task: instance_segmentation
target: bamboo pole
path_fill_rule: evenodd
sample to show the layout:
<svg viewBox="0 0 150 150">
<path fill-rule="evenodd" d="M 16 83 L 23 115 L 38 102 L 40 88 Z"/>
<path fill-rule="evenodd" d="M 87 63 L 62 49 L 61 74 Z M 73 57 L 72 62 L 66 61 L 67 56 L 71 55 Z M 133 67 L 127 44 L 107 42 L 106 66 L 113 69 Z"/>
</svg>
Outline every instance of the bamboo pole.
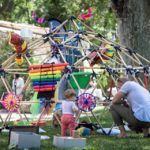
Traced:
<svg viewBox="0 0 150 150">
<path fill-rule="evenodd" d="M 24 75 L 29 73 L 26 72 L 14 72 L 10 71 L 7 73 L 12 74 L 23 74 Z"/>
<path fill-rule="evenodd" d="M 4 78 L 4 77 L 1 76 L 1 79 L 8 93 L 10 93 L 10 89 L 8 87 Z"/>
<path fill-rule="evenodd" d="M 139 64 L 139 61 L 133 58 L 131 54 L 131 56 L 124 51 L 121 52 L 123 53 L 127 56 L 134 62 L 138 64 Z"/>
<path fill-rule="evenodd" d="M 32 65 L 32 63 L 31 63 L 26 55 L 24 55 L 24 57 L 29 65 Z"/>
<path fill-rule="evenodd" d="M 2 68 L 5 68 L 6 64 L 7 66 L 8 64 L 9 63 L 13 60 L 15 59 L 16 55 L 17 54 L 14 54 L 10 56 L 7 60 L 2 63 Z"/>
<path fill-rule="evenodd" d="M 0 114 L 0 118 L 3 125 L 3 121 L 4 122 L 2 117 L 1 116 Z"/>
<path fill-rule="evenodd" d="M 139 54 L 137 53 L 138 58 L 139 57 L 149 64 L 150 64 L 150 61 L 145 58 Z"/>
<path fill-rule="evenodd" d="M 13 68 L 10 69 L 9 67 L 9 69 L 5 69 L 5 71 L 28 71 L 28 69 L 16 68 L 15 69 Z"/>
<path fill-rule="evenodd" d="M 16 62 L 12 62 L 12 63 L 6 66 L 5 65 L 5 69 L 7 69 L 11 67 L 16 64 Z"/>
<path fill-rule="evenodd" d="M 7 116 L 3 122 L 2 126 L 5 127 L 7 123 L 8 118 L 11 117 L 12 113 L 12 112 L 9 111 L 7 115 Z"/>
<path fill-rule="evenodd" d="M 68 19 L 66 20 L 54 29 L 50 32 L 52 33 L 55 33 L 61 29 L 68 21 Z"/>
<path fill-rule="evenodd" d="M 77 20 L 88 29 L 91 31 L 95 32 L 95 30 L 94 30 L 84 23 L 78 19 Z"/>
</svg>

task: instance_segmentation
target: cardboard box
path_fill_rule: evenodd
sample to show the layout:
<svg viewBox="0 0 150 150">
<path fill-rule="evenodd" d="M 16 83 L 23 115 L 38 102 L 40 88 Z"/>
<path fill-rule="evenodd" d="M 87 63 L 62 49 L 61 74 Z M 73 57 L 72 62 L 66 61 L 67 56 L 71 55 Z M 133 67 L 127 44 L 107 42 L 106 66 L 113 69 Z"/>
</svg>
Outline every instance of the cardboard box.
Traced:
<svg viewBox="0 0 150 150">
<path fill-rule="evenodd" d="M 53 145 L 60 148 L 71 148 L 75 147 L 84 148 L 86 145 L 86 138 L 78 138 L 68 137 L 54 136 L 53 141 Z"/>
<path fill-rule="evenodd" d="M 18 148 L 20 149 L 25 148 L 40 148 L 40 135 L 37 134 L 32 132 L 11 132 L 10 139 L 10 145 L 14 145 Z"/>
<path fill-rule="evenodd" d="M 39 127 L 37 126 L 33 126 L 29 125 L 31 126 L 9 126 L 9 135 L 8 144 L 10 144 L 10 138 L 11 132 L 31 132 L 39 134 Z"/>
</svg>

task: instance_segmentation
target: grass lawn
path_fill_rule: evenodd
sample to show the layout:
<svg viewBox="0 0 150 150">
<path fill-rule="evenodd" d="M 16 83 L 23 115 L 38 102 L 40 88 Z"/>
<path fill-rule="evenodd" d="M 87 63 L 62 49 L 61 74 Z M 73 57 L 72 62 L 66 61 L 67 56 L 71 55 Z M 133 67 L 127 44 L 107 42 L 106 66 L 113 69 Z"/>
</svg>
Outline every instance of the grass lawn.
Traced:
<svg viewBox="0 0 150 150">
<path fill-rule="evenodd" d="M 133 132 L 130 132 L 128 133 L 129 137 L 125 139 L 119 139 L 113 136 L 108 136 L 96 133 L 87 138 L 87 145 L 84 150 L 150 150 L 150 139 L 148 139 L 142 138 L 142 134 L 137 134 Z M 53 141 L 53 135 L 59 135 L 60 133 L 60 128 L 52 128 L 50 122 L 48 122 L 49 126 L 42 128 L 48 132 L 43 134 L 46 135 L 50 136 L 50 139 L 48 140 L 42 140 L 41 142 L 41 146 L 40 150 L 62 150 L 64 149 L 57 148 L 52 145 Z M 110 115 L 108 111 L 103 111 L 103 109 L 99 110 L 96 110 L 95 114 L 99 115 L 100 113 L 100 117 L 98 117 L 103 127 L 110 127 L 112 123 L 112 120 Z M 8 133 L 0 133 L 0 150 L 7 150 L 8 144 Z M 92 122 L 95 122 L 93 118 L 91 117 Z M 74 148 L 74 150 L 79 150 L 79 148 Z M 84 120 L 88 118 L 83 118 Z"/>
</svg>

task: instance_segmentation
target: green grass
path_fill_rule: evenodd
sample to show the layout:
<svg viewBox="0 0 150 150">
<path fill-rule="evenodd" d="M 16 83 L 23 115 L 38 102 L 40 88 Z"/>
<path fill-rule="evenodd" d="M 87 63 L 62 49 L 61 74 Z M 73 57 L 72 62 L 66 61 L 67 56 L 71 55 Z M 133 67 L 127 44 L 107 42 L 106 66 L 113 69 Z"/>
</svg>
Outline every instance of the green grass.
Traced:
<svg viewBox="0 0 150 150">
<path fill-rule="evenodd" d="M 148 139 L 142 138 L 142 134 L 137 134 L 133 132 L 130 132 L 128 133 L 129 137 L 125 139 L 119 139 L 113 136 L 108 136 L 100 134 L 95 133 L 89 137 L 87 138 L 87 142 L 86 146 L 84 150 L 150 150 L 150 140 Z M 51 138 L 48 140 L 42 140 L 41 142 L 41 146 L 40 150 L 62 150 L 64 149 L 57 148 L 52 145 L 53 141 L 53 136 L 56 135 L 60 135 L 60 128 L 52 128 L 50 122 L 48 122 L 49 126 L 43 128 L 48 132 L 43 134 L 46 135 L 47 135 Z M 103 127 L 110 127 L 112 123 L 112 120 L 109 112 L 107 111 L 100 110 L 96 110 L 96 115 L 99 115 L 100 113 L 100 117 L 98 117 L 100 122 Z M 0 133 L 0 150 L 7 150 L 8 144 L 8 134 L 6 133 Z M 91 117 L 92 122 L 95 122 L 93 117 Z M 80 150 L 78 149 L 80 148 L 75 148 L 71 150 Z M 85 120 L 88 118 L 83 118 L 81 120 Z M 36 150 L 38 150 L 37 147 Z M 33 150 L 35 150 L 34 148 Z M 68 149 L 70 150 L 72 149 Z"/>
</svg>

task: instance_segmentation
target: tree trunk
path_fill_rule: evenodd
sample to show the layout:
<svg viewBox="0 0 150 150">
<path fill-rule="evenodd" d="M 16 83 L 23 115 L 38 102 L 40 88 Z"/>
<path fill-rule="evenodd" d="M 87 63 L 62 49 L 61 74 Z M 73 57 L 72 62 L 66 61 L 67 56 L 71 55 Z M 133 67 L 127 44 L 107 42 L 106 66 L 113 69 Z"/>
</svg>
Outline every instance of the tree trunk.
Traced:
<svg viewBox="0 0 150 150">
<path fill-rule="evenodd" d="M 118 32 L 120 40 L 120 43 L 125 46 L 134 49 L 138 53 L 146 58 L 150 60 L 150 0 L 112 0 L 113 8 L 115 11 L 118 18 Z"/>
</svg>

